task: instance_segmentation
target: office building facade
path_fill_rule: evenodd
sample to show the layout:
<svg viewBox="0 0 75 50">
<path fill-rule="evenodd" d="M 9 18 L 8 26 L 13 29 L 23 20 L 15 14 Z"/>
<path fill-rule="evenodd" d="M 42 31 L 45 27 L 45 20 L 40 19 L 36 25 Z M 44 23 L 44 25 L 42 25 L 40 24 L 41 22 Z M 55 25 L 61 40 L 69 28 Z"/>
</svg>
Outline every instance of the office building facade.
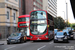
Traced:
<svg viewBox="0 0 75 50">
<path fill-rule="evenodd" d="M 5 38 L 10 34 L 17 31 L 17 25 L 19 13 L 19 1 L 17 0 L 0 0 L 0 33 L 2 38 Z"/>
<path fill-rule="evenodd" d="M 19 15 L 22 15 L 29 14 L 30 11 L 39 9 L 43 9 L 43 0 L 19 0 Z"/>
<path fill-rule="evenodd" d="M 43 0 L 43 10 L 45 10 L 51 15 L 54 17 L 57 17 L 57 0 Z"/>
</svg>

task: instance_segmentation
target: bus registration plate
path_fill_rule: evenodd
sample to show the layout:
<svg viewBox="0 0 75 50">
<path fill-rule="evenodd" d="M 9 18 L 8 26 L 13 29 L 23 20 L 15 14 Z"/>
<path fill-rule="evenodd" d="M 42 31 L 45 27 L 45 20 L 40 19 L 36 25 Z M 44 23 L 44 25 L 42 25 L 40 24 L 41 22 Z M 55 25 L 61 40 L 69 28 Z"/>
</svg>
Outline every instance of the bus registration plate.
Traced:
<svg viewBox="0 0 75 50">
<path fill-rule="evenodd" d="M 38 38 L 37 40 L 42 40 Z"/>
</svg>

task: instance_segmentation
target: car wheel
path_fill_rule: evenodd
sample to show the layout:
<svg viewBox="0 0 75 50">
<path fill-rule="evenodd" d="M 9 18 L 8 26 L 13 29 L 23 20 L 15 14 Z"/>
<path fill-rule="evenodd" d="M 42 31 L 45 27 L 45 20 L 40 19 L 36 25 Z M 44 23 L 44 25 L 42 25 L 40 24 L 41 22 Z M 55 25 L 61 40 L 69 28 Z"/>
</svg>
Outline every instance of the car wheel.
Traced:
<svg viewBox="0 0 75 50">
<path fill-rule="evenodd" d="M 72 37 L 72 40 L 74 40 L 74 37 Z"/>
<path fill-rule="evenodd" d="M 8 45 L 11 44 L 7 42 Z"/>
<path fill-rule="evenodd" d="M 24 43 L 24 40 L 22 40 L 22 43 Z"/>
<path fill-rule="evenodd" d="M 56 43 L 55 39 L 54 42 L 55 43 Z"/>
<path fill-rule="evenodd" d="M 24 40 L 25 43 L 27 40 Z"/>
<path fill-rule="evenodd" d="M 20 43 L 23 43 L 24 41 L 25 40 L 20 40 Z"/>
<path fill-rule="evenodd" d="M 68 42 L 70 41 L 66 40 L 67 43 L 70 43 Z"/>
</svg>

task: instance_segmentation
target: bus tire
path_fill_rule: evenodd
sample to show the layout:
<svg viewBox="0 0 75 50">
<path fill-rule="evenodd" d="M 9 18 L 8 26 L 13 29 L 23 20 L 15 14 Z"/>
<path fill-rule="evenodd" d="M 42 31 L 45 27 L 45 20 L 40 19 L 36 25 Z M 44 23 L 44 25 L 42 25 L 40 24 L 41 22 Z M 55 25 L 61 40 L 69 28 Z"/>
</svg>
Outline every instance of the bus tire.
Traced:
<svg viewBox="0 0 75 50">
<path fill-rule="evenodd" d="M 50 37 L 48 41 L 52 40 L 50 39 Z"/>
</svg>

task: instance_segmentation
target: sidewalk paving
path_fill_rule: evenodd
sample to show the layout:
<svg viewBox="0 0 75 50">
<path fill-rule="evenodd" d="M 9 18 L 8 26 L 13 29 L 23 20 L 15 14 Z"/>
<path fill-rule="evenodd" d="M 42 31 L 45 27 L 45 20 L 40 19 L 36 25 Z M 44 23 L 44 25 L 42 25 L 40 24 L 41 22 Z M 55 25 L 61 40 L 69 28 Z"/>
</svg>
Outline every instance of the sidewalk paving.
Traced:
<svg viewBox="0 0 75 50">
<path fill-rule="evenodd" d="M 0 39 L 0 45 L 4 45 L 8 43 L 7 42 L 6 39 Z"/>
</svg>

